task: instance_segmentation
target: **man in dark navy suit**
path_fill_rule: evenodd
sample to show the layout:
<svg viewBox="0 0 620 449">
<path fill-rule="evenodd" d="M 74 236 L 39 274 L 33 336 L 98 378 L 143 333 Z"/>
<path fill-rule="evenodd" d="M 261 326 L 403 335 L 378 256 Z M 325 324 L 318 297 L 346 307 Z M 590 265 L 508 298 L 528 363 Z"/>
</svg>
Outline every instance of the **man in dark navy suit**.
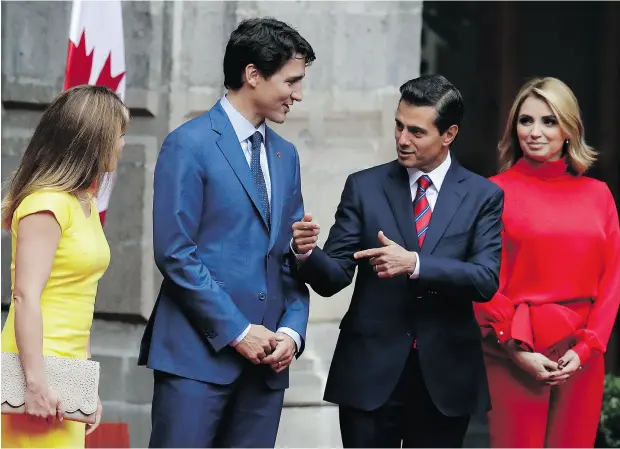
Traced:
<svg viewBox="0 0 620 449">
<path fill-rule="evenodd" d="M 397 160 L 352 174 L 347 179 L 329 236 L 323 250 L 315 246 L 319 228 L 309 215 L 293 225 L 293 249 L 297 255 L 297 276 L 322 296 L 331 296 L 351 284 L 357 266 L 357 277 L 350 306 L 340 325 L 341 331 L 333 358 L 324 398 L 339 405 L 341 433 L 344 447 L 429 447 L 461 447 L 471 414 L 484 412 L 491 407 L 480 343 L 480 331 L 473 314 L 472 301 L 489 301 L 498 288 L 501 248 L 503 192 L 491 182 L 463 168 L 450 154 L 450 147 L 457 135 L 463 116 L 463 102 L 460 92 L 443 76 L 431 75 L 411 80 L 402 85 L 395 121 Z"/>
</svg>

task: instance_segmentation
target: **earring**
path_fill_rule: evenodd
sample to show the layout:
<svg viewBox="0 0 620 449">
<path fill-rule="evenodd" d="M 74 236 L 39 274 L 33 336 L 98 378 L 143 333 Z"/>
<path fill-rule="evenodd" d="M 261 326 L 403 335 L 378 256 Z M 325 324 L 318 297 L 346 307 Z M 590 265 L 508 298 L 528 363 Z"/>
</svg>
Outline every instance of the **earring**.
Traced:
<svg viewBox="0 0 620 449">
<path fill-rule="evenodd" d="M 565 139 L 564 143 L 562 147 L 562 156 L 564 156 L 568 153 L 568 149 L 570 144 L 570 140 L 569 139 Z"/>
</svg>

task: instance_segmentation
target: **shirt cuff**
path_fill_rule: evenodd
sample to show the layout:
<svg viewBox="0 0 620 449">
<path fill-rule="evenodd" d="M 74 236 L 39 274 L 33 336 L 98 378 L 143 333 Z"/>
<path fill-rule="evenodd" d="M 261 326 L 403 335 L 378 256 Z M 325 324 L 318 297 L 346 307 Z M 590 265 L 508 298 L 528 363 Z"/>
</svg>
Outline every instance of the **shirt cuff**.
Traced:
<svg viewBox="0 0 620 449">
<path fill-rule="evenodd" d="M 420 259 L 418 254 L 416 253 L 415 252 L 416 256 L 416 265 L 415 265 L 413 273 L 408 277 L 411 279 L 417 279 L 419 278 L 420 268 Z"/>
<path fill-rule="evenodd" d="M 304 260 L 308 258 L 311 254 L 312 253 L 312 249 L 307 252 L 308 253 L 303 254 L 299 254 L 294 250 L 293 245 L 293 239 L 291 239 L 290 244 L 290 248 L 292 252 L 295 256 L 297 260 Z"/>
<path fill-rule="evenodd" d="M 289 336 L 295 341 L 296 347 L 296 352 L 298 351 L 301 346 L 301 338 L 299 334 L 295 331 L 294 330 L 287 327 L 281 327 L 279 328 L 278 328 L 277 332 L 283 333 Z"/>
<path fill-rule="evenodd" d="M 234 347 L 240 343 L 245 337 L 249 331 L 251 327 L 251 324 L 249 324 L 243 332 L 235 339 L 229 344 L 233 347 Z"/>
<path fill-rule="evenodd" d="M 582 366 L 591 358 L 592 352 L 586 342 L 581 341 L 571 348 L 580 358 L 580 365 Z"/>
</svg>

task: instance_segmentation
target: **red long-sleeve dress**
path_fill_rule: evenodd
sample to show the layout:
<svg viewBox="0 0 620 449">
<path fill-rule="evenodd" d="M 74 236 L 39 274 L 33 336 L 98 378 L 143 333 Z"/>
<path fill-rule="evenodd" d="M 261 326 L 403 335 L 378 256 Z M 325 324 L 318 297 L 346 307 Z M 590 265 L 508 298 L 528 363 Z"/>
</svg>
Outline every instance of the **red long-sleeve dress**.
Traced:
<svg viewBox="0 0 620 449">
<path fill-rule="evenodd" d="M 499 291 L 490 302 L 474 304 L 475 313 L 483 334 L 489 384 L 493 410 L 488 414 L 492 445 L 520 447 L 535 446 L 592 446 L 600 412 L 604 368 L 601 354 L 605 351 L 618 311 L 620 300 L 620 235 L 617 209 L 612 194 L 605 183 L 592 179 L 567 173 L 565 159 L 536 166 L 523 157 L 510 169 L 490 179 L 505 192 L 503 244 Z M 528 350 L 549 355 L 555 346 L 553 357 L 556 361 L 570 346 L 579 355 L 583 369 L 562 386 L 551 389 L 518 369 L 500 345 L 513 338 Z"/>
</svg>

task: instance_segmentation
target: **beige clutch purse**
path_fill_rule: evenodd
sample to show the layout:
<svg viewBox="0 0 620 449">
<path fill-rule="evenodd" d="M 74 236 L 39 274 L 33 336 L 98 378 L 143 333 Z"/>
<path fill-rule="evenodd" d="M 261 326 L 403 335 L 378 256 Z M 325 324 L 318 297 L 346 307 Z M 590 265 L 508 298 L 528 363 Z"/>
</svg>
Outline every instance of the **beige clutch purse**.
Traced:
<svg viewBox="0 0 620 449">
<path fill-rule="evenodd" d="M 45 368 L 50 388 L 58 397 L 65 410 L 64 419 L 91 424 L 95 422 L 98 400 L 98 391 L 100 372 L 100 363 L 95 361 L 55 356 L 44 356 Z M 20 414 L 25 412 L 25 403 L 26 381 L 18 353 L 2 352 L 1 367 L 1 414 Z"/>
</svg>

